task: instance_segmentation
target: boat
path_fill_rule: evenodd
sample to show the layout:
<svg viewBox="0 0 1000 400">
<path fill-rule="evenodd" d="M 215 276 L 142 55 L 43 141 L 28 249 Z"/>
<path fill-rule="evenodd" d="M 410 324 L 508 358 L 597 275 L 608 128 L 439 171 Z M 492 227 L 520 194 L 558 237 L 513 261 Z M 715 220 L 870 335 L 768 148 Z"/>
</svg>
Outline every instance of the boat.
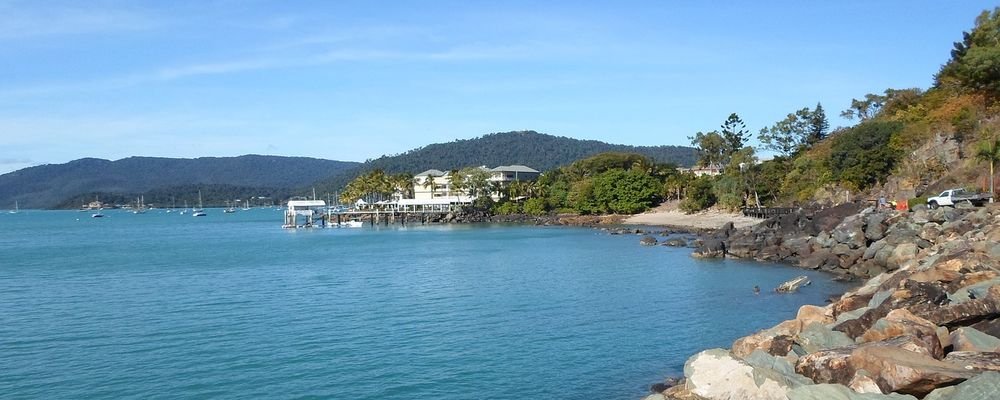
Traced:
<svg viewBox="0 0 1000 400">
<path fill-rule="evenodd" d="M 101 209 L 98 209 L 98 211 L 90 216 L 93 218 L 103 218 L 104 216 L 104 215 L 101 211 Z"/>
<path fill-rule="evenodd" d="M 199 207 L 196 209 L 192 210 L 192 216 L 197 217 L 202 217 L 207 215 L 204 210 L 203 208 L 202 197 L 200 190 L 198 193 L 199 197 Z"/>
<path fill-rule="evenodd" d="M 15 214 L 19 213 L 19 205 L 17 201 L 15 201 L 15 209 L 8 212 L 11 214 Z"/>
<path fill-rule="evenodd" d="M 140 196 L 136 201 L 136 205 L 132 212 L 135 214 L 145 214 L 147 210 L 147 208 L 144 203 L 144 196 Z"/>
<path fill-rule="evenodd" d="M 359 220 L 348 220 L 350 221 L 345 221 L 340 223 L 339 225 L 340 227 L 353 228 L 358 228 L 363 227 L 363 222 Z"/>
<path fill-rule="evenodd" d="M 243 211 L 247 211 L 250 210 L 249 200 L 246 200 L 243 208 L 242 209 Z"/>
<path fill-rule="evenodd" d="M 236 210 L 235 209 L 231 202 L 226 201 L 229 206 L 225 209 L 224 208 L 224 213 L 235 213 Z"/>
</svg>

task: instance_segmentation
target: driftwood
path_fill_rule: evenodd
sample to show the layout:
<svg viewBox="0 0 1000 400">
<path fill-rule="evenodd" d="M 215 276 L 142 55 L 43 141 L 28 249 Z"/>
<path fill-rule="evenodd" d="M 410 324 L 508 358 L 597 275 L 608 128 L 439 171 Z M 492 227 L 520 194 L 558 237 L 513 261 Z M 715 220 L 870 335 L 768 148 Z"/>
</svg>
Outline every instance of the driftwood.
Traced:
<svg viewBox="0 0 1000 400">
<path fill-rule="evenodd" d="M 789 293 L 797 291 L 800 287 L 805 286 L 810 284 L 812 282 L 805 276 L 799 276 L 783 283 L 774 290 L 779 293 Z"/>
</svg>

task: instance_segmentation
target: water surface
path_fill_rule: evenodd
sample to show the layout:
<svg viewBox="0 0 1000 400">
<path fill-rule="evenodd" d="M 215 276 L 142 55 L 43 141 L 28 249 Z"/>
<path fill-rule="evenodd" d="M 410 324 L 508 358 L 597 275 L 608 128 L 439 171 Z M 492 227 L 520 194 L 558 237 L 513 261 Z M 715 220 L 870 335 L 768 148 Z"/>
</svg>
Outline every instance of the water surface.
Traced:
<svg viewBox="0 0 1000 400">
<path fill-rule="evenodd" d="M 639 246 L 637 236 L 610 236 L 594 229 L 499 226 L 417 226 L 349 229 L 282 230 L 280 211 L 260 209 L 229 214 L 214 209 L 201 218 L 154 210 L 140 216 L 109 209 L 104 219 L 92 219 L 88 213 L 33 211 L 0 216 L 0 393 L 12 398 L 211 398 L 462 399 L 479 397 L 501 399 L 636 399 L 647 393 L 648 385 L 670 375 L 681 375 L 684 359 L 703 348 L 729 346 L 733 339 L 792 317 L 800 304 L 818 304 L 846 288 L 817 273 L 781 266 L 729 260 L 694 260 L 689 249 Z M 767 290 L 801 273 L 812 276 L 815 283 L 797 294 L 777 295 Z M 761 295 L 752 294 L 754 284 L 765 289 Z"/>
</svg>

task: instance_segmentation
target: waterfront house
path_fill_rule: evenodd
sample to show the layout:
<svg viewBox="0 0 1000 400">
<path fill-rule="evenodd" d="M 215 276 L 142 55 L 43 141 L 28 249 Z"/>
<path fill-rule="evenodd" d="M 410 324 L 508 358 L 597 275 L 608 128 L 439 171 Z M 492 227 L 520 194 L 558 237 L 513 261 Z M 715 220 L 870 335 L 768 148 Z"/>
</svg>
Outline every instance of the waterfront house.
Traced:
<svg viewBox="0 0 1000 400">
<path fill-rule="evenodd" d="M 468 195 L 466 190 L 451 187 L 451 173 L 435 169 L 429 169 L 414 176 L 414 200 L 429 200 L 455 198 Z M 493 183 L 498 187 L 503 187 L 517 181 L 533 181 L 538 179 L 540 172 L 527 166 L 519 165 L 512 165 L 508 166 L 500 166 L 491 169 L 485 166 L 475 167 L 487 173 L 489 182 Z M 500 196 L 499 192 L 495 192 L 490 195 L 495 200 L 499 200 Z M 468 180 L 469 176 L 464 179 Z"/>
</svg>

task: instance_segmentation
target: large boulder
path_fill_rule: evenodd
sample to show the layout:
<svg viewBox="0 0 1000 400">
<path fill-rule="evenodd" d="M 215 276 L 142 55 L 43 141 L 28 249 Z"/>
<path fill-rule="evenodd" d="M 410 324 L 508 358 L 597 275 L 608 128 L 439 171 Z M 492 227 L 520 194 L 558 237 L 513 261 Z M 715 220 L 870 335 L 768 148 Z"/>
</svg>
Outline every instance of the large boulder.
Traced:
<svg viewBox="0 0 1000 400">
<path fill-rule="evenodd" d="M 938 389 L 927 395 L 923 400 L 971 400 L 1000 399 L 1000 373 L 994 372 L 986 372 L 969 379 L 957 385 Z"/>
<path fill-rule="evenodd" d="M 880 342 L 904 336 L 909 336 L 922 342 L 929 355 L 937 360 L 944 356 L 943 347 L 939 338 L 937 326 L 930 322 L 913 314 L 905 309 L 897 309 L 888 313 L 885 317 L 880 319 L 858 339 L 861 343 Z"/>
<path fill-rule="evenodd" d="M 723 258 L 726 254 L 726 246 L 723 240 L 711 238 L 703 240 L 701 244 L 692 254 L 693 257 L 700 258 Z"/>
<path fill-rule="evenodd" d="M 802 328 L 802 323 L 797 320 L 788 320 L 768 329 L 760 331 L 754 334 L 737 339 L 732 346 L 732 354 L 741 358 L 745 358 L 756 350 L 762 350 L 772 355 L 781 356 L 787 355 L 791 350 L 793 343 L 792 338 L 800 332 Z"/>
<path fill-rule="evenodd" d="M 640 239 L 640 244 L 644 246 L 655 246 L 658 242 L 656 238 L 652 236 L 645 236 Z"/>
<path fill-rule="evenodd" d="M 870 308 L 857 318 L 844 321 L 836 325 L 833 329 L 846 333 L 849 337 L 856 338 L 860 336 L 866 331 L 878 320 L 886 316 L 890 311 L 902 308 L 906 308 L 915 314 L 929 320 L 936 325 L 942 325 L 934 320 L 920 314 L 938 309 L 938 306 L 948 301 L 948 294 L 938 285 L 910 280 L 903 280 L 897 290 L 893 291 L 886 299 L 876 306 Z"/>
<path fill-rule="evenodd" d="M 872 393 L 858 393 L 843 385 L 835 384 L 819 384 L 815 385 L 803 386 L 788 391 L 788 400 L 917 400 L 914 396 L 892 393 L 888 394 Z"/>
<path fill-rule="evenodd" d="M 811 384 L 809 380 L 793 373 L 789 374 L 790 366 L 781 365 L 779 359 L 774 358 L 760 352 L 753 353 L 748 362 L 741 361 L 731 356 L 729 352 L 723 349 L 710 349 L 692 356 L 685 364 L 685 388 L 693 394 L 705 399 L 716 400 L 760 400 L 785 399 L 789 390 L 794 387 Z"/>
<path fill-rule="evenodd" d="M 1000 351 L 1000 338 L 989 335 L 970 327 L 960 327 L 950 333 L 950 341 L 954 351 L 965 352 L 996 352 Z"/>
<path fill-rule="evenodd" d="M 819 351 L 850 346 L 855 344 L 855 341 L 842 332 L 832 330 L 825 325 L 818 323 L 811 323 L 802 330 L 795 338 L 795 343 L 808 353 L 814 353 Z"/>
<path fill-rule="evenodd" d="M 934 359 L 928 353 L 922 342 L 911 337 L 904 336 L 887 341 L 863 345 L 854 350 L 848 358 L 851 369 L 868 371 L 884 392 L 895 392 L 915 395 L 921 397 L 929 393 L 938 387 L 958 383 L 974 375 L 974 372 L 954 364 Z"/>
<path fill-rule="evenodd" d="M 953 351 L 944 358 L 944 361 L 967 370 L 980 372 L 985 371 L 995 371 L 1000 372 L 1000 353 L 992 352 L 975 352 Z"/>
<path fill-rule="evenodd" d="M 919 249 L 915 243 L 903 243 L 896 246 L 886 261 L 886 266 L 891 270 L 897 269 L 907 262 L 915 258 Z"/>
<path fill-rule="evenodd" d="M 853 346 L 815 352 L 804 355 L 798 358 L 795 365 L 795 371 L 800 374 L 818 383 L 837 383 L 848 384 L 857 371 L 850 366 L 850 357 L 854 349 Z"/>
<path fill-rule="evenodd" d="M 832 237 L 839 243 L 845 244 L 849 245 L 851 249 L 857 249 L 866 247 L 866 240 L 863 228 L 864 224 L 860 217 L 855 216 L 847 219 L 831 232 Z"/>
<path fill-rule="evenodd" d="M 866 218 L 864 234 L 866 239 L 873 242 L 882 239 L 885 234 L 885 228 L 884 222 L 887 216 L 883 213 L 871 213 Z"/>
<path fill-rule="evenodd" d="M 985 297 L 973 299 L 963 302 L 929 310 L 921 316 L 935 324 L 951 327 L 963 326 L 988 319 L 995 319 L 1000 317 L 1000 285 L 989 287 Z"/>
</svg>

